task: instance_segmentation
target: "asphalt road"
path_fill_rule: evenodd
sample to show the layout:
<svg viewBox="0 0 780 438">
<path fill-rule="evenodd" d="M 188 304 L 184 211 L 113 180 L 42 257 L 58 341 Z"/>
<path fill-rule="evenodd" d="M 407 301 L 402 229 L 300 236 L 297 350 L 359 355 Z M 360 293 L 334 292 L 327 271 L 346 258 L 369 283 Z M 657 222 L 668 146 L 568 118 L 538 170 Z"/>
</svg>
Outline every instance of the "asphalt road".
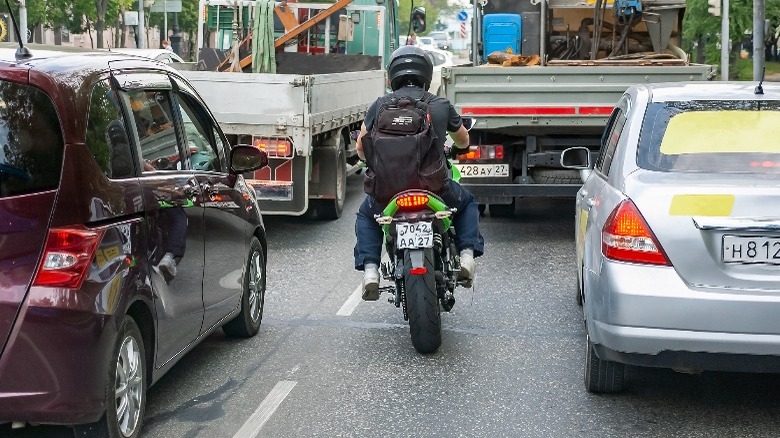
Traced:
<svg viewBox="0 0 780 438">
<path fill-rule="evenodd" d="M 627 368 L 625 393 L 617 395 L 591 395 L 583 387 L 584 334 L 580 308 L 575 303 L 573 200 L 522 200 L 511 219 L 484 217 L 481 223 L 488 253 L 479 260 L 475 290 L 457 290 L 454 311 L 443 315 L 443 345 L 435 355 L 421 356 L 414 351 L 401 312 L 384 299 L 371 303 L 349 301 L 360 284 L 361 274 L 353 270 L 354 214 L 362 197 L 359 175 L 350 178 L 347 206 L 341 220 L 326 223 L 309 218 L 266 217 L 269 240 L 268 290 L 262 327 L 256 338 L 234 341 L 217 332 L 184 358 L 150 390 L 142 437 L 470 437 L 759 437 L 780 435 L 780 375 L 710 373 L 686 375 L 667 370 Z M 53 428 L 29 429 L 13 436 L 56 436 Z"/>
</svg>

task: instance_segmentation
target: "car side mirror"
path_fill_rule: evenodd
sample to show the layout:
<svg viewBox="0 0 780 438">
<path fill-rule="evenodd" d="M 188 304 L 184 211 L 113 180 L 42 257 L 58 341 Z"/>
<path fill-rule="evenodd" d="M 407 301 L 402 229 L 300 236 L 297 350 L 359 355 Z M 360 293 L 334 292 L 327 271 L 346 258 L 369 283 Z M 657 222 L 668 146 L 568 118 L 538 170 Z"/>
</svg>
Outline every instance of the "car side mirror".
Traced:
<svg viewBox="0 0 780 438">
<path fill-rule="evenodd" d="M 268 156 L 266 152 L 251 145 L 236 145 L 231 149 L 230 156 L 230 171 L 235 174 L 239 174 L 259 169 L 268 165 Z"/>
<path fill-rule="evenodd" d="M 412 10 L 411 17 L 411 25 L 414 32 L 418 34 L 426 30 L 426 12 L 424 7 L 416 7 Z"/>
</svg>

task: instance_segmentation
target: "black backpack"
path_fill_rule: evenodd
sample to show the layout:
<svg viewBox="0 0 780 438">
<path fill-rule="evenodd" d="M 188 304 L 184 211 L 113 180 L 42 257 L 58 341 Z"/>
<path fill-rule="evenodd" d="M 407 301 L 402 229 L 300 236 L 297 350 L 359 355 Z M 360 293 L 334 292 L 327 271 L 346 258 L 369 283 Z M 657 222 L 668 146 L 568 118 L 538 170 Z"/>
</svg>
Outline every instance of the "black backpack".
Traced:
<svg viewBox="0 0 780 438">
<path fill-rule="evenodd" d="M 436 135 L 431 123 L 429 103 L 436 96 L 426 92 L 424 97 L 418 100 L 411 97 L 393 96 L 383 97 L 379 104 L 371 130 L 361 139 L 367 166 L 364 183 L 364 191 L 381 203 L 387 203 L 395 194 L 408 189 L 422 189 L 438 193 L 447 182 L 447 163 L 443 148 L 436 144 Z"/>
</svg>

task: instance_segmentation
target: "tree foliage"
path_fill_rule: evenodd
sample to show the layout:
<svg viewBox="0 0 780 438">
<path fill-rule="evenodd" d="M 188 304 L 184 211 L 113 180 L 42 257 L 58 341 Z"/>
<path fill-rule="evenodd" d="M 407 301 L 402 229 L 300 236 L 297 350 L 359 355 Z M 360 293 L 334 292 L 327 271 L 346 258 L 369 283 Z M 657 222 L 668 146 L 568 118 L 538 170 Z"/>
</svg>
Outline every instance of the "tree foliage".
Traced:
<svg viewBox="0 0 780 438">
<path fill-rule="evenodd" d="M 686 50 L 692 51 L 698 46 L 704 47 L 705 59 L 696 61 L 712 64 L 719 64 L 721 51 L 718 43 L 721 41 L 721 17 L 708 14 L 708 0 L 687 0 L 687 6 L 683 22 L 683 34 Z M 744 0 L 729 0 L 729 36 L 734 57 L 738 53 L 742 42 L 749 39 L 753 28 L 753 2 Z M 771 29 L 766 38 L 774 38 L 775 30 L 780 24 L 780 0 L 765 0 L 765 18 L 771 21 Z"/>
</svg>

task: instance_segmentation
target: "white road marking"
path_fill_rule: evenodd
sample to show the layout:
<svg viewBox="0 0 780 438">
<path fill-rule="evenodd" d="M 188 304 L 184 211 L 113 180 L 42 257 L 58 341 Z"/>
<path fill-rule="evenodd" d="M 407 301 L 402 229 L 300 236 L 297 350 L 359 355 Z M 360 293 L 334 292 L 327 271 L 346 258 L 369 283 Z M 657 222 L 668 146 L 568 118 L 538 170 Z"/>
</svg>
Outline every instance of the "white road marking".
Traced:
<svg viewBox="0 0 780 438">
<path fill-rule="evenodd" d="M 275 386 L 260 404 L 256 410 L 232 438 L 254 438 L 257 436 L 264 425 L 297 383 L 296 381 L 280 381 Z"/>
<path fill-rule="evenodd" d="M 342 306 L 337 313 L 338 316 L 350 316 L 354 311 L 362 300 L 362 285 L 361 283 Z"/>
</svg>

